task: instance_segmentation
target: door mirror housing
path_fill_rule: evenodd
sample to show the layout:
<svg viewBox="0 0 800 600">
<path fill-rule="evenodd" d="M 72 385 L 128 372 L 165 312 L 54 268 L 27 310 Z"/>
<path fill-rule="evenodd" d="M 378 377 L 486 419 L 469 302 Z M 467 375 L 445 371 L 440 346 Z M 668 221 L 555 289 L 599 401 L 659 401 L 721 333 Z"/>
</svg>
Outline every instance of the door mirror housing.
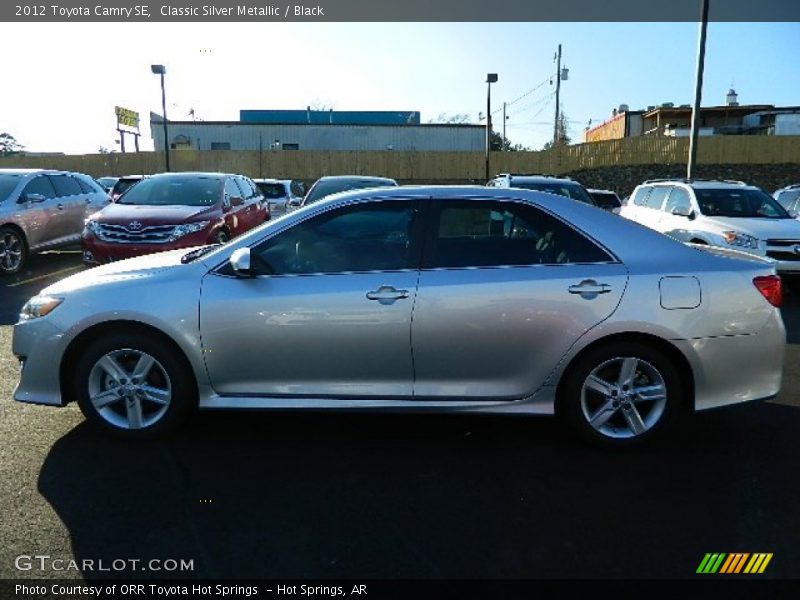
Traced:
<svg viewBox="0 0 800 600">
<path fill-rule="evenodd" d="M 254 277 L 254 272 L 251 266 L 251 256 L 249 247 L 245 247 L 237 249 L 233 252 L 230 258 L 231 267 L 237 277 L 246 278 Z"/>
<path fill-rule="evenodd" d="M 683 206 L 674 207 L 671 211 L 672 215 L 684 217 L 691 219 L 694 217 L 694 213 L 691 207 Z"/>
<path fill-rule="evenodd" d="M 240 206 L 244 203 L 243 198 L 242 198 L 238 196 L 230 196 L 229 201 L 231 206 L 236 207 Z"/>
<path fill-rule="evenodd" d="M 44 195 L 36 193 L 27 193 L 22 196 L 20 200 L 24 203 L 41 203 L 46 199 Z"/>
</svg>

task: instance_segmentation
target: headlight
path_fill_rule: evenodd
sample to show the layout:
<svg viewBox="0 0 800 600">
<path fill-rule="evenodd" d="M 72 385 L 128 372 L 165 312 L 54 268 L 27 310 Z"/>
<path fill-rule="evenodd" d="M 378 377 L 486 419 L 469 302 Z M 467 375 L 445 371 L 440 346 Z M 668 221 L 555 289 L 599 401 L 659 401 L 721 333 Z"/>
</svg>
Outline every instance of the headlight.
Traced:
<svg viewBox="0 0 800 600">
<path fill-rule="evenodd" d="M 98 232 L 99 226 L 97 221 L 93 219 L 86 219 L 84 226 L 84 234 L 87 232 L 99 237 Z"/>
<path fill-rule="evenodd" d="M 726 231 L 721 234 L 725 240 L 729 245 L 753 249 L 758 249 L 758 239 L 750 235 L 734 231 Z"/>
<path fill-rule="evenodd" d="M 20 320 L 28 320 L 43 317 L 51 312 L 63 302 L 63 298 L 58 298 L 50 296 L 35 296 L 26 303 L 21 310 L 20 315 Z"/>
<path fill-rule="evenodd" d="M 211 221 L 199 221 L 201 222 L 196 222 L 177 226 L 168 241 L 174 241 L 184 236 L 201 230 L 208 226 Z"/>
</svg>

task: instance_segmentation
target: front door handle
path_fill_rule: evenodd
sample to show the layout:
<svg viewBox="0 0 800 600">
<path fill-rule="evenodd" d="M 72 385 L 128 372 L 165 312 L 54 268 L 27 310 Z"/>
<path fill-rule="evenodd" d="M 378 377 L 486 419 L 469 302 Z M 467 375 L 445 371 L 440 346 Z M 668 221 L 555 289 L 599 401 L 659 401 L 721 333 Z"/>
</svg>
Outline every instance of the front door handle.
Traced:
<svg viewBox="0 0 800 600">
<path fill-rule="evenodd" d="M 383 304 L 390 304 L 397 300 L 409 297 L 409 290 L 399 290 L 391 286 L 381 286 L 376 290 L 365 293 L 368 300 L 375 300 Z"/>
<path fill-rule="evenodd" d="M 568 289 L 569 293 L 574 294 L 579 294 L 584 297 L 594 297 L 599 294 L 603 294 L 611 292 L 611 286 L 603 283 L 598 283 L 592 279 L 586 279 L 575 285 L 570 286 Z"/>
<path fill-rule="evenodd" d="M 58 203 L 57 206 L 58 210 L 62 210 L 64 209 L 64 205 L 62 203 Z"/>
</svg>

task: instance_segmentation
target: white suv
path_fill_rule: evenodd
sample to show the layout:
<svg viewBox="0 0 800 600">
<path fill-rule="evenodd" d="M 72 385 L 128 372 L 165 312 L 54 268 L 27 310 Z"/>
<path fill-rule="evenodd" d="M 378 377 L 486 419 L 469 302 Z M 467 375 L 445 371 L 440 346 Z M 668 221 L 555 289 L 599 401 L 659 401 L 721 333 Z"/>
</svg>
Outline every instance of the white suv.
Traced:
<svg viewBox="0 0 800 600">
<path fill-rule="evenodd" d="M 800 274 L 800 222 L 792 218 L 780 204 L 757 187 L 731 181 L 671 180 L 649 180 L 638 186 L 618 214 L 682 241 L 730 248 L 773 259 L 777 270 L 784 274 Z"/>
</svg>

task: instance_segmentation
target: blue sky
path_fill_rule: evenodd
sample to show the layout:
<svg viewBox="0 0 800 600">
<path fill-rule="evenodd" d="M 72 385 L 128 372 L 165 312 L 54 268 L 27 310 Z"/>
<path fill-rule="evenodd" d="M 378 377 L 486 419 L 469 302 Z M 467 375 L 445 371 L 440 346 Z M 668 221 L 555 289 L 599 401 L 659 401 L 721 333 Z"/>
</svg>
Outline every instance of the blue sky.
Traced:
<svg viewBox="0 0 800 600">
<path fill-rule="evenodd" d="M 344 110 L 420 110 L 424 123 L 440 114 L 467 113 L 474 122 L 485 109 L 485 73 L 498 72 L 500 81 L 493 86 L 493 108 L 515 99 L 555 73 L 553 58 L 558 42 L 563 44 L 563 64 L 569 68 L 569 80 L 562 84 L 562 106 L 570 121 L 570 134 L 576 142 L 590 118 L 595 124 L 610 116 L 612 108 L 624 103 L 635 109 L 665 102 L 683 104 L 692 102 L 698 25 L 694 23 L 514 23 L 210 24 L 206 23 L 26 24 L 4 25 L 5 48 L 30 47 L 29 39 L 47 39 L 51 42 L 26 51 L 25 60 L 4 60 L 4 75 L 21 93 L 0 95 L 0 131 L 10 131 L 31 151 L 94 152 L 101 146 L 114 147 L 115 104 L 138 110 L 145 118 L 150 110 L 160 110 L 160 89 L 148 66 L 155 62 L 167 65 L 168 113 L 171 119 L 187 119 L 190 108 L 204 120 L 237 120 L 239 108 L 301 108 L 314 103 Z M 703 105 L 723 104 L 729 85 L 734 84 L 742 104 L 800 105 L 800 23 L 711 23 L 709 27 Z M 507 133 L 511 141 L 538 149 L 551 137 L 554 111 L 553 87 L 547 83 L 508 109 Z M 142 149 L 152 149 L 148 126 L 144 124 Z M 497 130 L 501 123 L 499 114 L 494 117 Z"/>
</svg>

